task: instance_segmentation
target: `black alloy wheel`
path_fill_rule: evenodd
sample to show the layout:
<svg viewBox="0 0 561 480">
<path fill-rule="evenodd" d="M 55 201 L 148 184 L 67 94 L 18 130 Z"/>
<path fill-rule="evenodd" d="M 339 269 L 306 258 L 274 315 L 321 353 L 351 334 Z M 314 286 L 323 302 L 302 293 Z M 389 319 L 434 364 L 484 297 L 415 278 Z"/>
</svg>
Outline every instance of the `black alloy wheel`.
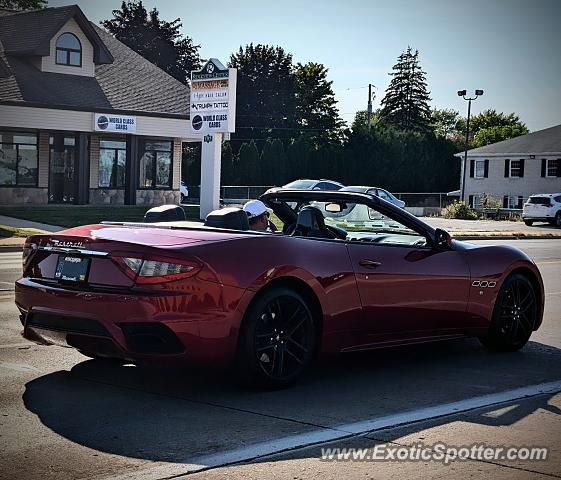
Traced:
<svg viewBox="0 0 561 480">
<path fill-rule="evenodd" d="M 516 351 L 523 347 L 529 339 L 536 323 L 538 315 L 538 305 L 536 293 L 534 287 L 525 275 L 515 274 L 505 280 L 497 297 L 489 330 L 488 335 L 480 339 L 484 345 L 492 350 L 503 351 Z"/>
<path fill-rule="evenodd" d="M 273 288 L 260 295 L 246 315 L 240 336 L 238 359 L 238 367 L 243 378 L 254 384 L 270 388 L 280 388 L 288 386 L 298 380 L 312 361 L 316 343 L 316 329 L 313 316 L 304 299 L 298 293 L 286 288 Z"/>
</svg>

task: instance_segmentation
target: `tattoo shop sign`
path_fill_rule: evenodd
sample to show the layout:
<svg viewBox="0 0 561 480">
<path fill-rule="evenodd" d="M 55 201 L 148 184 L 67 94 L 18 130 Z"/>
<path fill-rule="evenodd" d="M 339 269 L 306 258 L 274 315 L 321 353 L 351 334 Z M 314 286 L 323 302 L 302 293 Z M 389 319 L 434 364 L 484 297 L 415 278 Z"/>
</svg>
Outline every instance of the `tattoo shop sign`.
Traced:
<svg viewBox="0 0 561 480">
<path fill-rule="evenodd" d="M 105 132 L 112 132 L 134 134 L 136 133 L 136 117 L 134 116 L 117 115 L 107 114 L 102 114 L 94 113 L 94 131 Z"/>
<path fill-rule="evenodd" d="M 235 127 L 236 88 L 237 74 L 237 68 L 226 68 L 219 60 L 211 58 L 200 71 L 191 71 L 190 119 L 190 133 L 194 136 L 217 133 L 235 132 Z"/>
</svg>

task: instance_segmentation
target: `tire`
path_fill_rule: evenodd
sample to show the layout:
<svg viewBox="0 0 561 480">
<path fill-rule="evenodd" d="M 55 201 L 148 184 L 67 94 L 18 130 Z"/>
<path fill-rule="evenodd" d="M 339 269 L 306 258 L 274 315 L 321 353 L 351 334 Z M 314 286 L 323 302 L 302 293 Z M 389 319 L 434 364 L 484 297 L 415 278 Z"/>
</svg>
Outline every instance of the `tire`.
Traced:
<svg viewBox="0 0 561 480">
<path fill-rule="evenodd" d="M 533 225 L 533 221 L 531 220 L 524 220 L 525 225 L 527 226 L 531 226 Z"/>
<path fill-rule="evenodd" d="M 273 389 L 284 388 L 296 382 L 304 373 L 312 362 L 317 342 L 317 328 L 312 314 L 304 298 L 296 292 L 288 288 L 274 287 L 260 294 L 248 310 L 243 322 L 238 343 L 237 362 L 238 377 L 246 384 Z"/>
<path fill-rule="evenodd" d="M 550 223 L 558 228 L 561 227 L 561 211 L 558 211 L 555 216 L 554 219 L 552 219 Z"/>
<path fill-rule="evenodd" d="M 523 347 L 528 341 L 536 324 L 538 313 L 538 304 L 535 289 L 526 276 L 519 274 L 515 274 L 508 277 L 502 285 L 497 297 L 488 333 L 485 337 L 480 337 L 480 341 L 489 349 L 495 351 L 516 351 Z"/>
</svg>

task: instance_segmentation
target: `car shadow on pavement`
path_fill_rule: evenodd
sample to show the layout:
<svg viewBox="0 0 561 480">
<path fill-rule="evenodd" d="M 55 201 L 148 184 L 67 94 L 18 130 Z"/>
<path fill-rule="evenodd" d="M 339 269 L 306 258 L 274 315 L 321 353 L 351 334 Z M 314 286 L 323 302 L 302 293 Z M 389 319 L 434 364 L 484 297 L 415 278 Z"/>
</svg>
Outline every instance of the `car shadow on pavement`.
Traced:
<svg viewBox="0 0 561 480">
<path fill-rule="evenodd" d="M 26 408 L 35 414 L 46 427 L 73 442 L 106 453 L 155 461 L 189 463 L 190 459 L 321 429 L 330 428 L 398 413 L 561 379 L 561 349 L 531 341 L 521 352 L 499 354 L 486 351 L 475 339 L 462 340 L 345 355 L 319 362 L 302 382 L 289 389 L 274 391 L 249 390 L 238 385 L 227 372 L 188 371 L 168 368 L 144 368 L 117 365 L 102 361 L 88 360 L 75 365 L 71 371 L 58 371 L 28 382 L 23 397 Z M 477 421 L 491 426 L 510 425 L 528 416 L 537 408 L 547 408 L 556 415 L 561 412 L 544 397 L 542 402 L 529 404 L 522 403 L 499 417 L 477 416 Z M 445 417 L 438 421 L 444 424 L 449 420 Z"/>
</svg>

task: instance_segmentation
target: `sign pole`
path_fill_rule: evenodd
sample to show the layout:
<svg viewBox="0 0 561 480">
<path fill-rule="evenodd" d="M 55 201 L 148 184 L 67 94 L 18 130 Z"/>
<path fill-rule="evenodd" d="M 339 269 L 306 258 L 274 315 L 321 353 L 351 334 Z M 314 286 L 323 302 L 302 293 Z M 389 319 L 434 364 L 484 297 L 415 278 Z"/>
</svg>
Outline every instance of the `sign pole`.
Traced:
<svg viewBox="0 0 561 480">
<path fill-rule="evenodd" d="M 223 133 L 206 134 L 203 138 L 201 153 L 201 179 L 200 202 L 200 218 L 204 220 L 208 213 L 219 208 L 221 165 L 221 152 Z"/>
</svg>

